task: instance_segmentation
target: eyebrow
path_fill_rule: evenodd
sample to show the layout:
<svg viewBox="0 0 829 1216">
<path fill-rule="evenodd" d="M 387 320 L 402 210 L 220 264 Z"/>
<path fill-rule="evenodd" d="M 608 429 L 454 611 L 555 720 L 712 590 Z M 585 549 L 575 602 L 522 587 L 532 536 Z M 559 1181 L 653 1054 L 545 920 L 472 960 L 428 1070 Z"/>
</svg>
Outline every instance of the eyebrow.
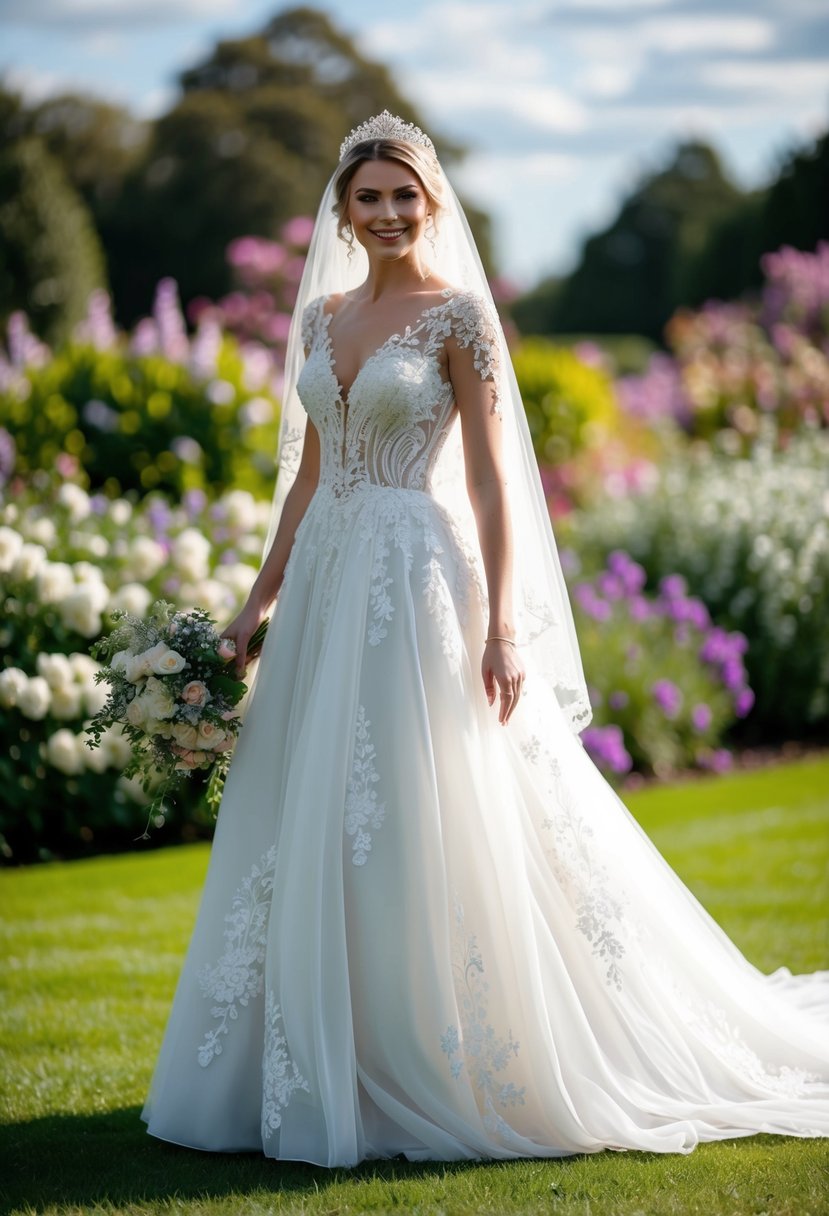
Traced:
<svg viewBox="0 0 829 1216">
<path fill-rule="evenodd" d="M 374 187 L 366 186 L 357 187 L 357 192 L 365 191 L 375 193 L 380 193 L 381 191 Z M 412 183 L 394 189 L 395 193 L 405 190 L 417 189 L 416 184 Z"/>
</svg>

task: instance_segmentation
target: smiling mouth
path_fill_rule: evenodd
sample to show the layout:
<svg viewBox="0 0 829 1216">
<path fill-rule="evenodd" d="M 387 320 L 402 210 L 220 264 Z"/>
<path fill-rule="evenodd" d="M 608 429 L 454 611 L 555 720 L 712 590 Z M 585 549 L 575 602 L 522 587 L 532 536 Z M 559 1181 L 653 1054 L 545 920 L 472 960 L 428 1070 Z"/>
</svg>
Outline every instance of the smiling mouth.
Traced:
<svg viewBox="0 0 829 1216">
<path fill-rule="evenodd" d="M 372 230 L 373 234 L 383 241 L 391 242 L 395 240 L 405 232 L 406 227 L 398 229 L 384 231 Z"/>
</svg>

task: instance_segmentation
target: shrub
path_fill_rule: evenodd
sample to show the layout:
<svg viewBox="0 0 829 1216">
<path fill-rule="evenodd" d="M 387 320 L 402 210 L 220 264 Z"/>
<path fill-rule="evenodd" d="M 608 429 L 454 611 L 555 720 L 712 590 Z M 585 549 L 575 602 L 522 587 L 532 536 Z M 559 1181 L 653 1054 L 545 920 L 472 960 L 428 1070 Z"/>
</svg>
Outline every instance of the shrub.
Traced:
<svg viewBox="0 0 829 1216">
<path fill-rule="evenodd" d="M 826 474 L 829 463 L 829 433 L 800 434 L 781 452 L 774 432 L 746 458 L 730 459 L 700 446 L 662 469 L 652 490 L 626 498 L 606 500 L 562 523 L 561 535 L 573 546 L 587 570 L 598 570 L 611 550 L 624 547 L 645 569 L 649 588 L 670 573 L 680 573 L 723 629 L 738 629 L 749 639 L 746 664 L 757 701 L 744 733 L 769 740 L 785 733 L 796 737 L 820 730 L 829 720 L 829 505 Z"/>
<path fill-rule="evenodd" d="M 8 356 L 0 355 L 0 419 L 17 447 L 17 471 L 23 478 L 36 469 L 51 467 L 63 451 L 78 461 L 87 489 L 105 488 L 112 496 L 129 490 L 164 490 L 178 497 L 188 489 L 209 487 L 214 494 L 239 484 L 260 496 L 272 494 L 279 416 L 273 393 L 274 363 L 264 347 L 243 347 L 206 320 L 191 340 L 186 333 L 173 282 L 160 283 L 153 316 L 139 323 L 130 340 L 115 333 L 104 294 L 91 297 L 89 316 L 72 341 L 53 352 L 32 338 L 20 313 L 9 322 Z"/>
<path fill-rule="evenodd" d="M 90 497 L 77 483 L 58 483 L 41 473 L 29 488 L 12 495 L 0 509 L 0 648 L 0 776 L 4 790 L 0 818 L 0 847 L 7 859 L 25 860 L 126 846 L 144 829 L 146 797 L 137 782 L 120 778 L 129 754 L 119 730 L 110 730 L 100 750 L 87 749 L 83 729 L 106 696 L 106 686 L 93 682 L 98 666 L 88 653 L 91 642 L 113 626 L 111 612 L 118 607 L 141 616 L 155 598 L 163 598 L 181 608 L 204 607 L 223 628 L 245 601 L 259 565 L 270 506 L 237 489 L 210 503 L 201 491 L 189 491 L 180 505 L 170 506 L 160 494 L 110 500 L 101 494 Z M 201 785 L 196 781 L 177 796 L 157 843 L 170 839 L 170 832 L 211 832 L 213 820 L 203 805 Z"/>
<path fill-rule="evenodd" d="M 678 574 L 662 578 L 656 596 L 644 595 L 645 570 L 620 548 L 609 553 L 606 566 L 593 577 L 575 582 L 572 589 L 573 608 L 594 715 L 582 737 L 589 754 L 611 779 L 635 767 L 664 778 L 682 767 L 723 768 L 731 754 L 718 743 L 735 719 L 748 714 L 754 701 L 742 660 L 748 640 L 737 631 L 730 634 L 713 624 L 704 603 L 687 595 L 687 585 Z M 573 576 L 578 567 L 578 558 L 571 552 L 563 554 Z"/>
</svg>

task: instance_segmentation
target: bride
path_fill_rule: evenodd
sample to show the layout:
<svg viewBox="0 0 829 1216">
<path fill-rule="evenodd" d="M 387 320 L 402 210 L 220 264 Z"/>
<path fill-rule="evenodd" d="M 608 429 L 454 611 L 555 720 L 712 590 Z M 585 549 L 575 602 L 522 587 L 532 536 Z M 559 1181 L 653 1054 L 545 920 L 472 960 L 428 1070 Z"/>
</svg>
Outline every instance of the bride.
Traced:
<svg viewBox="0 0 829 1216">
<path fill-rule="evenodd" d="M 154 1137 L 205 1150 L 245 1151 L 335 1167 L 402 1154 L 409 1161 L 562 1156 L 605 1149 L 689 1153 L 701 1141 L 755 1135 L 829 1136 L 829 972 L 763 974 L 746 959 L 676 875 L 590 760 L 578 736 L 592 716 L 570 606 L 508 349 L 468 224 L 426 134 L 384 111 L 349 134 L 321 203 L 289 335 L 275 498 L 261 569 L 244 609 L 226 629 L 243 673 L 252 631 L 274 605 L 224 790 L 203 896 L 142 1117 Z"/>
</svg>

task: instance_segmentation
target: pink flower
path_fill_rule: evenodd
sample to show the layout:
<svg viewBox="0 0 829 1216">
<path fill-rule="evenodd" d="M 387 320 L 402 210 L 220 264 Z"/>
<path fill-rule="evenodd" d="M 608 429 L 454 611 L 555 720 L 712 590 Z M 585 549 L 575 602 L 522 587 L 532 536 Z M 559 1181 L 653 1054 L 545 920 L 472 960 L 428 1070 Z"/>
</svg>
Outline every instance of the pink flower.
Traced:
<svg viewBox="0 0 829 1216">
<path fill-rule="evenodd" d="M 236 657 L 236 645 L 232 638 L 222 638 L 216 649 L 218 656 L 224 660 L 230 660 Z"/>
<path fill-rule="evenodd" d="M 181 699 L 188 705 L 203 706 L 210 698 L 210 694 L 207 688 L 203 682 L 198 680 L 192 680 L 185 685 L 180 694 Z"/>
</svg>

